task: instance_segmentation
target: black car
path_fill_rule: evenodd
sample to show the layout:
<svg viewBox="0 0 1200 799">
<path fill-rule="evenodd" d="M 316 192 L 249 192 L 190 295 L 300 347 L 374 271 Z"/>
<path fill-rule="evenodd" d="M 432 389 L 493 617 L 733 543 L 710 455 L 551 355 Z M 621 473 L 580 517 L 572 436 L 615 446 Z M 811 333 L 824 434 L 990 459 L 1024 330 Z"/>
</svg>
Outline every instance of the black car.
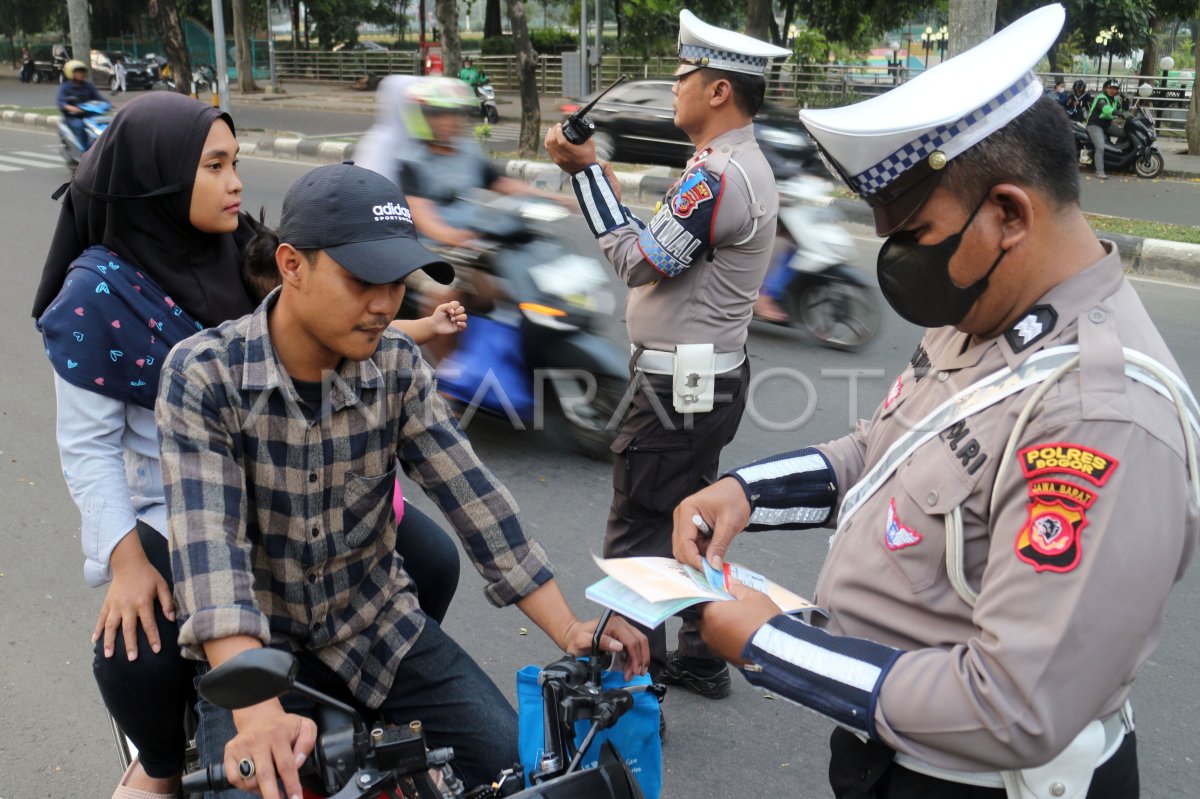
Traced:
<svg viewBox="0 0 1200 799">
<path fill-rule="evenodd" d="M 625 82 L 608 93 L 588 114 L 596 126 L 594 140 L 598 157 L 604 160 L 683 167 L 695 151 L 685 133 L 674 125 L 673 80 L 642 79 Z M 785 161 L 804 168 L 812 168 L 817 162 L 816 149 L 795 112 L 765 103 L 754 119 L 756 136 L 762 149 L 772 163 Z M 573 113 L 592 100 L 596 93 L 562 106 L 564 113 Z"/>
<path fill-rule="evenodd" d="M 118 56 L 123 57 L 126 70 L 126 86 L 127 90 L 152 88 L 155 80 L 155 69 L 146 61 L 113 51 L 91 50 L 91 80 L 98 86 L 106 87 L 111 91 L 116 91 L 117 87 L 115 62 Z"/>
</svg>

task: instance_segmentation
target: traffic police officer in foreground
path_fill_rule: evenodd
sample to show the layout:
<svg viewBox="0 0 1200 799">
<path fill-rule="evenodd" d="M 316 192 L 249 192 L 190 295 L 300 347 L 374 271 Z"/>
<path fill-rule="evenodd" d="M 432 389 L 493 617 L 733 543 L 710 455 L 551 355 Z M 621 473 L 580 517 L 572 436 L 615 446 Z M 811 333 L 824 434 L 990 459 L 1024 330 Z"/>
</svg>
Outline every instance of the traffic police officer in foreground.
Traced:
<svg viewBox="0 0 1200 799">
<path fill-rule="evenodd" d="M 745 345 L 753 307 L 766 273 L 775 237 L 778 197 L 773 175 L 754 138 L 752 120 L 764 97 L 767 60 L 790 55 L 785 49 L 706 24 L 686 10 L 680 13 L 679 64 L 675 74 L 675 123 L 696 146 L 696 153 L 647 224 L 637 219 L 621 204 L 619 187 L 607 166 L 597 163 L 593 142 L 572 146 L 557 125 L 548 132 L 544 145 L 555 162 L 570 174 L 587 222 L 617 273 L 630 288 L 626 309 L 635 393 L 614 445 L 614 494 L 604 546 L 604 556 L 671 555 L 672 510 L 683 498 L 715 480 L 721 450 L 735 435 L 745 406 L 749 375 Z M 705 648 L 691 621 L 685 620 L 677 650 L 667 654 L 664 628 L 650 632 L 652 671 L 657 678 L 687 687 L 713 699 L 727 696 L 731 689 L 727 665 Z"/>
<path fill-rule="evenodd" d="M 1134 799 L 1139 793 L 1130 696 L 1134 676 L 1159 643 L 1169 589 L 1183 575 L 1196 547 L 1198 516 L 1196 401 L 1124 273 L 1114 244 L 1096 239 L 1080 212 L 1073 140 L 1061 108 L 1045 97 L 1032 69 L 1061 30 L 1064 8 L 1053 4 L 1031 13 L 988 41 L 883 96 L 846 108 L 801 113 L 834 169 L 873 206 L 878 234 L 888 236 L 877 261 L 881 288 L 899 315 L 930 330 L 871 418 L 845 438 L 743 467 L 682 503 L 675 513 L 675 555 L 684 562 L 720 561 L 741 530 L 837 526 L 815 595 L 828 614 L 809 623 L 784 615 L 763 595 L 738 586 L 738 601 L 707 604 L 700 629 L 713 650 L 740 666 L 749 681 L 836 720 L 829 777 L 838 797 L 984 797 Z M 710 540 L 697 531 L 696 514 L 714 531 Z"/>
</svg>

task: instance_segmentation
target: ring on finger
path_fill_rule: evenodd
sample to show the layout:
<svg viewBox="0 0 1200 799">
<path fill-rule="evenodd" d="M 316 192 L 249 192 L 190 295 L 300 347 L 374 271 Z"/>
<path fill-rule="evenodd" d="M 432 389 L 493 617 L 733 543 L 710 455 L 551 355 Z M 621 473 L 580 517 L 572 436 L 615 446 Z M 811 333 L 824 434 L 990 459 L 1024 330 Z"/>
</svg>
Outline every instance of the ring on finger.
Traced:
<svg viewBox="0 0 1200 799">
<path fill-rule="evenodd" d="M 242 758 L 238 764 L 238 770 L 239 774 L 244 780 L 248 780 L 254 777 L 256 773 L 256 769 L 254 761 L 249 758 Z"/>
</svg>

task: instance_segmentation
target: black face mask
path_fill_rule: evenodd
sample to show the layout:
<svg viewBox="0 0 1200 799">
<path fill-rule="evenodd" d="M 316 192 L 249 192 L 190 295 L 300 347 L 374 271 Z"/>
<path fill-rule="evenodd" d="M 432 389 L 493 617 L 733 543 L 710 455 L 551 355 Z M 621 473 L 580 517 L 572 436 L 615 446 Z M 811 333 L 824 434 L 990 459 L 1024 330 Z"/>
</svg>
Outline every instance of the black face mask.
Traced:
<svg viewBox="0 0 1200 799">
<path fill-rule="evenodd" d="M 1003 250 L 983 277 L 968 287 L 958 287 L 949 276 L 949 264 L 960 245 L 962 237 L 987 198 L 986 194 L 958 232 L 935 244 L 919 245 L 911 232 L 899 232 L 886 240 L 877 258 L 877 272 L 880 288 L 886 300 L 901 317 L 914 324 L 929 328 L 958 324 L 963 320 L 975 302 L 987 289 L 989 279 L 1005 254 Z"/>
</svg>

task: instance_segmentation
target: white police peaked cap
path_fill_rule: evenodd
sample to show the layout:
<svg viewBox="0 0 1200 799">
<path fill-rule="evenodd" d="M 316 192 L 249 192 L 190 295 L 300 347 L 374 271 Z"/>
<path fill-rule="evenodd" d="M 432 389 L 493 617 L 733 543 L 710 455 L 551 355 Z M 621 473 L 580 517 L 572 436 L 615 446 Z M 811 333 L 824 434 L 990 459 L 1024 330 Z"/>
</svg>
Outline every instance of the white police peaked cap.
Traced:
<svg viewBox="0 0 1200 799">
<path fill-rule="evenodd" d="M 688 10 L 682 10 L 680 14 L 680 23 L 678 43 L 678 56 L 682 63 L 677 75 L 706 67 L 754 75 L 763 75 L 769 59 L 789 56 L 792 52 L 743 34 L 719 28 L 703 22 Z"/>
<path fill-rule="evenodd" d="M 886 236 L 901 228 L 928 198 L 948 162 L 1002 127 L 1029 108 L 1043 95 L 1043 86 L 1032 70 L 1057 38 L 1065 20 L 1064 6 L 1055 3 L 1031 12 L 982 43 L 878 97 L 841 108 L 800 111 L 800 117 L 831 167 L 875 210 L 877 234 Z"/>
</svg>

